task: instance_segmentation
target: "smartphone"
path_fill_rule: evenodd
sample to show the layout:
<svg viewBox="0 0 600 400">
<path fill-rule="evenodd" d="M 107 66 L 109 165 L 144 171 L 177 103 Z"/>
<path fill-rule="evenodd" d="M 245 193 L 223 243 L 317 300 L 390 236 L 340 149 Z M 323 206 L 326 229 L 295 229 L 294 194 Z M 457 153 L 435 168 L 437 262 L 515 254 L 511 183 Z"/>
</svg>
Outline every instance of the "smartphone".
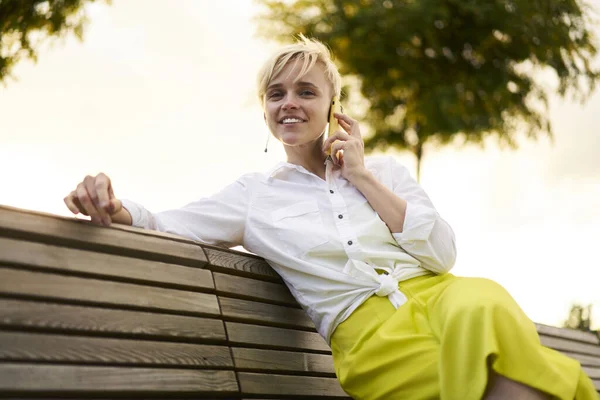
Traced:
<svg viewBox="0 0 600 400">
<path fill-rule="evenodd" d="M 334 113 L 342 113 L 343 109 L 341 106 L 340 101 L 338 96 L 334 96 L 332 100 L 331 105 L 329 111 L 329 117 L 327 135 L 325 139 L 336 132 L 339 128 L 339 124 L 337 120 L 334 115 Z M 331 148 L 325 153 L 329 156 L 331 155 Z"/>
</svg>

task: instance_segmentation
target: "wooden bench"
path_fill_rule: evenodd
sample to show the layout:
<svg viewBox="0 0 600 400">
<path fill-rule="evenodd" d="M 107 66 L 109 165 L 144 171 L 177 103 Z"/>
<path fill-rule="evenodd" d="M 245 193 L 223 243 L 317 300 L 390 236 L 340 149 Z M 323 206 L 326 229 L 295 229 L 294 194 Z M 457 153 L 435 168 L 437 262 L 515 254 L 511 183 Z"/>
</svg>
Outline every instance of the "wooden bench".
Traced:
<svg viewBox="0 0 600 400">
<path fill-rule="evenodd" d="M 0 397 L 37 398 L 77 397 L 178 398 L 283 399 L 318 398 L 348 398 L 335 379 L 330 350 L 278 277 L 262 259 L 252 255 L 203 245 L 176 236 L 120 226 L 108 228 L 93 226 L 85 221 L 0 206 Z M 600 390 L 600 344 L 595 334 L 537 325 L 542 342 L 579 360 Z"/>
</svg>

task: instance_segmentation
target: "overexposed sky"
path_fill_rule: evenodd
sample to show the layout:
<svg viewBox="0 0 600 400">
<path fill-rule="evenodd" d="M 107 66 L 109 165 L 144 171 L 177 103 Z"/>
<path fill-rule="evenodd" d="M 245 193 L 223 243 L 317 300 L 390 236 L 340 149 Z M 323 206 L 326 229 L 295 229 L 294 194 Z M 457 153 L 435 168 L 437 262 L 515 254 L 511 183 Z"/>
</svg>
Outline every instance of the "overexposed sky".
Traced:
<svg viewBox="0 0 600 400">
<path fill-rule="evenodd" d="M 280 144 L 271 140 L 268 154 L 263 153 L 267 132 L 255 94 L 255 75 L 262 61 L 276 44 L 257 39 L 251 16 L 256 10 L 252 0 L 235 0 L 235 4 L 205 0 L 180 0 L 171 3 L 155 0 L 129 0 L 111 5 L 95 4 L 89 7 L 90 22 L 83 43 L 69 37 L 41 51 L 38 64 L 23 62 L 14 69 L 15 80 L 0 88 L 0 204 L 69 215 L 61 199 L 87 174 L 106 173 L 112 178 L 117 196 L 137 201 L 154 211 L 181 206 L 197 198 L 210 195 L 246 172 L 265 170 L 285 156 Z M 506 287 L 535 322 L 559 325 L 566 318 L 571 302 L 594 303 L 594 324 L 600 328 L 600 110 L 600 90 L 584 105 L 552 97 L 550 111 L 555 133 L 554 142 L 544 138 L 536 142 L 523 140 L 518 150 L 501 150 L 492 142 L 483 149 L 476 147 L 435 149 L 426 153 L 422 167 L 422 183 L 441 215 L 453 225 L 458 240 L 458 258 L 454 274 L 493 278 Z M 407 153 L 397 153 L 398 159 L 414 171 L 414 159 Z M 600 11 L 600 0 L 590 2 Z"/>
</svg>

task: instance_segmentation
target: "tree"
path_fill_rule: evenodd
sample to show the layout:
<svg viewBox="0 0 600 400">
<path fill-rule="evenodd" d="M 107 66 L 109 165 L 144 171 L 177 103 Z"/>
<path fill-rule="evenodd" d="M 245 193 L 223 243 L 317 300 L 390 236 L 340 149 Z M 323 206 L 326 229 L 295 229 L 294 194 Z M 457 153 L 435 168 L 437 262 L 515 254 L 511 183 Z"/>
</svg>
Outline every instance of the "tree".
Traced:
<svg viewBox="0 0 600 400">
<path fill-rule="evenodd" d="M 71 33 L 81 38 L 86 19 L 84 7 L 85 3 L 91 3 L 96 0 L 0 0 L 0 83 L 5 82 L 10 75 L 13 67 L 22 59 L 27 58 L 37 61 L 37 52 L 41 43 L 50 37 L 60 37 Z"/>
<path fill-rule="evenodd" d="M 416 157 L 418 176 L 425 145 L 442 145 L 450 142 L 481 143 L 486 136 L 496 136 L 500 142 L 515 147 L 517 134 L 524 131 L 531 139 L 543 134 L 553 135 L 546 110 L 548 90 L 534 79 L 537 70 L 552 70 L 558 79 L 557 92 L 562 96 L 572 94 L 582 101 L 593 91 L 600 74 L 590 63 L 597 52 L 597 40 L 590 28 L 593 24 L 591 7 L 578 0 L 383 0 L 257 0 L 265 7 L 258 17 L 260 35 L 286 42 L 300 33 L 319 39 L 330 45 L 342 74 L 358 77 L 360 92 L 368 104 L 364 119 L 373 135 L 364 141 L 368 149 L 393 147 L 410 150 Z"/>
</svg>

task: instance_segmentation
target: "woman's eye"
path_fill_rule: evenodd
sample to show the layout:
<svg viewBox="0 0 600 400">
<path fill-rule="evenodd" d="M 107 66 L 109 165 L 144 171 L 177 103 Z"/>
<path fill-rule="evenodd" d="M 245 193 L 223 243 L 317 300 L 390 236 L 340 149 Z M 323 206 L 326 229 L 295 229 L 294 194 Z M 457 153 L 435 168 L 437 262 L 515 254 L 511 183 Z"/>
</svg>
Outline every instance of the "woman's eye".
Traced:
<svg viewBox="0 0 600 400">
<path fill-rule="evenodd" d="M 272 92 L 270 93 L 269 93 L 267 97 L 270 98 L 274 98 L 282 96 L 280 92 Z"/>
<path fill-rule="evenodd" d="M 309 90 L 303 90 L 301 93 L 302 96 L 313 96 L 314 94 L 315 93 Z"/>
</svg>

